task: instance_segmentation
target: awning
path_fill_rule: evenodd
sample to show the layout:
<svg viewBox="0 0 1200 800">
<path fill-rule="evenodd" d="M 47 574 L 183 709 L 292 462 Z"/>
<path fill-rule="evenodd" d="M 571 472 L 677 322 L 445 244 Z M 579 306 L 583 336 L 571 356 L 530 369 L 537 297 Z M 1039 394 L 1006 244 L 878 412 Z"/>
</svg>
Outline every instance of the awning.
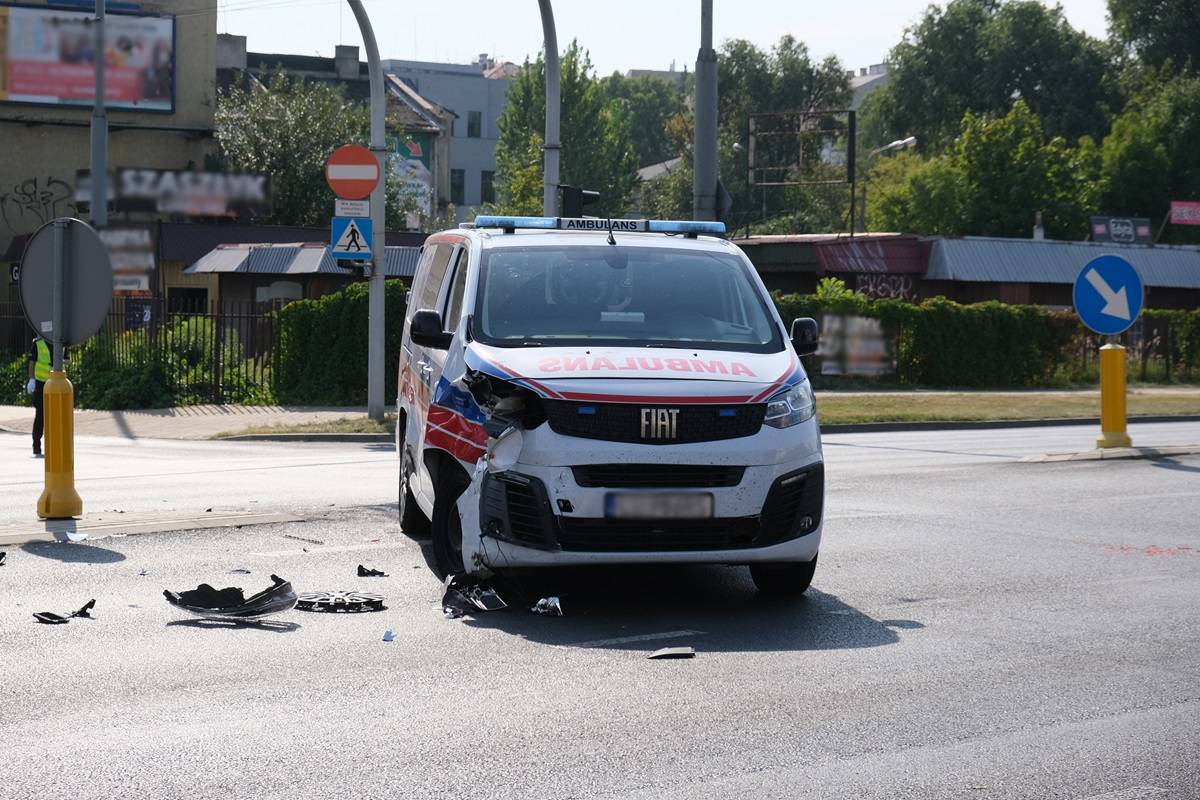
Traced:
<svg viewBox="0 0 1200 800">
<path fill-rule="evenodd" d="M 921 251 L 920 239 L 912 236 L 898 236 L 891 238 L 852 239 L 848 238 L 829 241 L 813 241 L 812 246 L 816 255 L 820 273 L 920 274 L 925 273 L 926 263 Z"/>
<path fill-rule="evenodd" d="M 303 275 L 322 274 L 352 277 L 354 270 L 339 267 L 330 254 L 328 246 L 308 243 L 219 245 L 184 270 L 184 274 L 246 274 Z M 390 277 L 412 278 L 421 248 L 409 246 L 385 247 L 385 276 Z"/>
</svg>

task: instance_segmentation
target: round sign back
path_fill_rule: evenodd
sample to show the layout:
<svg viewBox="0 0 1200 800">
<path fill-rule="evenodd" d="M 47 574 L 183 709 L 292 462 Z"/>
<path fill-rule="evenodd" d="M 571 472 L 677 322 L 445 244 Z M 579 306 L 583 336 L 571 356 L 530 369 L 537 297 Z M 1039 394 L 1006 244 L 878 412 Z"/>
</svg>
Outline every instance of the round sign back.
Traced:
<svg viewBox="0 0 1200 800">
<path fill-rule="evenodd" d="M 94 228 L 76 218 L 61 218 L 46 223 L 33 234 L 25 250 L 21 263 L 19 287 L 20 300 L 26 319 L 38 334 L 51 341 L 57 338 L 53 329 L 54 310 L 55 228 L 61 227 L 63 312 L 61 339 L 64 344 L 72 345 L 81 344 L 93 335 L 103 324 L 111 303 L 113 288 L 113 273 L 108 253 Z"/>
</svg>

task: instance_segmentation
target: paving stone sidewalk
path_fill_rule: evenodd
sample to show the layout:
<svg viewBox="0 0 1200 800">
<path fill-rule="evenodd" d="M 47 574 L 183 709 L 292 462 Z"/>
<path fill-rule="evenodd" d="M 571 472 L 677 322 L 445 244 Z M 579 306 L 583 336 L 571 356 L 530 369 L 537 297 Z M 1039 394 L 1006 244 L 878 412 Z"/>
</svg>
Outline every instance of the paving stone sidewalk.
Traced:
<svg viewBox="0 0 1200 800">
<path fill-rule="evenodd" d="M 74 429 L 76 435 L 112 436 L 132 439 L 149 438 L 196 440 L 208 439 L 218 434 L 255 427 L 331 421 L 347 417 L 366 416 L 366 407 L 295 407 L 273 406 L 202 405 L 155 410 L 115 411 L 75 410 Z M 34 409 L 25 407 L 0 405 L 0 431 L 28 434 L 32 428 Z"/>
</svg>

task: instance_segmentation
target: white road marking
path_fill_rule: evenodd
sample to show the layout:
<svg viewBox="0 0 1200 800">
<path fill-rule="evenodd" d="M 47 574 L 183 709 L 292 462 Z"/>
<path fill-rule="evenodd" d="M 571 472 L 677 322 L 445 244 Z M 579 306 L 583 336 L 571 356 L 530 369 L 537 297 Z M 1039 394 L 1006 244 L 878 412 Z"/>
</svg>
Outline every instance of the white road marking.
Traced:
<svg viewBox="0 0 1200 800">
<path fill-rule="evenodd" d="M 614 638 L 571 643 L 571 646 L 584 648 L 597 647 L 666 639 L 679 638 L 696 635 L 704 635 L 704 632 L 692 630 L 679 630 L 665 632 Z"/>
<path fill-rule="evenodd" d="M 1152 798 L 1160 798 L 1168 795 L 1168 790 L 1158 787 L 1140 786 L 1095 795 L 1091 795 L 1079 800 L 1148 800 Z"/>
</svg>

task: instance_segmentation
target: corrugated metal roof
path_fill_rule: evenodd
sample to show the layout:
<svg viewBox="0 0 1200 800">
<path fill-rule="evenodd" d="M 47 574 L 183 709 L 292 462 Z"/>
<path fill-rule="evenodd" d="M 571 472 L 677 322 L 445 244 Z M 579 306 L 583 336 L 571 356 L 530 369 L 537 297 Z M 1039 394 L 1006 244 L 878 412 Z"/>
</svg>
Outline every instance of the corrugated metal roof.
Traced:
<svg viewBox="0 0 1200 800">
<path fill-rule="evenodd" d="M 294 244 L 247 244 L 217 247 L 184 270 L 184 274 L 225 273 L 258 274 L 288 274 L 292 275 L 325 274 L 348 276 L 353 274 L 350 270 L 339 267 L 331 256 L 328 247 Z M 420 248 L 411 246 L 390 246 L 385 248 L 385 273 L 387 277 L 413 278 Z"/>
<path fill-rule="evenodd" d="M 973 282 L 1073 284 L 1080 271 L 1088 262 L 1102 254 L 1116 254 L 1128 260 L 1138 271 L 1147 286 L 1200 289 L 1200 248 L 1184 246 L 1115 245 L 1104 243 L 1048 241 L 967 237 L 959 239 L 935 239 L 924 279 Z"/>
</svg>

